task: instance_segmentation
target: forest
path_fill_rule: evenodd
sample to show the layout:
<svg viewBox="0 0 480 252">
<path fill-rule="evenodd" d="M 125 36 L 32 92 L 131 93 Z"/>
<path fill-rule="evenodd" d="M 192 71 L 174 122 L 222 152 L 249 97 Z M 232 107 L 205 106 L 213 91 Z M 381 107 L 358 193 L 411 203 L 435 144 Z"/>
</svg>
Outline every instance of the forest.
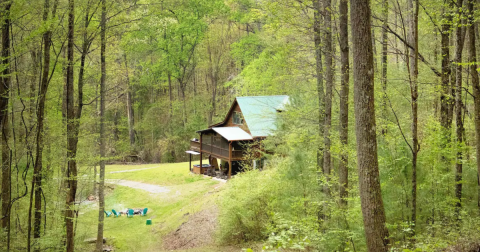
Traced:
<svg viewBox="0 0 480 252">
<path fill-rule="evenodd" d="M 196 132 L 223 120 L 235 97 L 289 95 L 290 103 L 277 122 L 275 134 L 261 142 L 267 162 L 263 170 L 247 169 L 224 184 L 210 204 L 216 205 L 218 219 L 212 245 L 201 251 L 225 251 L 232 246 L 237 251 L 480 251 L 480 62 L 480 0 L 470 0 L 0 0 L 0 131 L 1 172 L 0 251 L 104 251 L 103 237 L 111 236 L 113 221 L 104 214 L 122 192 L 133 200 L 139 195 L 112 184 L 111 178 L 136 179 L 134 175 L 113 175 L 118 164 L 161 164 L 170 167 L 188 161 L 189 140 L 199 136 Z M 142 182 L 157 176 L 159 186 L 185 185 L 181 192 L 213 186 L 200 176 L 185 173 L 176 178 L 177 167 L 137 179 Z M 147 234 L 150 247 L 136 247 L 137 251 L 164 251 L 154 243 L 179 226 L 182 222 L 165 222 L 172 213 L 159 207 L 152 214 L 156 226 Z M 128 251 L 129 241 L 120 236 L 113 245 L 120 251 Z M 181 198 L 178 215 L 188 207 L 186 198 Z M 94 209 L 84 202 L 90 195 L 96 200 Z M 88 237 L 95 237 L 93 246 L 84 242 Z M 191 194 L 196 200 L 204 194 Z"/>
</svg>

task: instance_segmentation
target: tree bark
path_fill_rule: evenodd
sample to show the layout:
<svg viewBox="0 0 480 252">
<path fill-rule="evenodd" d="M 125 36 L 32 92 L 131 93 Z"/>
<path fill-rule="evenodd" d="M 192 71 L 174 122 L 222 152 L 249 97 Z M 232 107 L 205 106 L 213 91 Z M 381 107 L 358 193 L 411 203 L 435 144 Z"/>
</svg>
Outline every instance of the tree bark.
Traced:
<svg viewBox="0 0 480 252">
<path fill-rule="evenodd" d="M 388 0 L 383 0 L 383 13 L 382 36 L 382 78 L 381 78 L 383 94 L 382 101 L 382 107 L 383 119 L 386 120 L 387 118 L 387 84 L 388 62 Z M 387 134 L 387 128 L 385 124 L 382 130 L 382 134 L 385 135 Z"/>
<path fill-rule="evenodd" d="M 339 180 L 340 188 L 339 192 L 341 205 L 347 206 L 348 188 L 348 112 L 349 82 L 349 56 L 348 33 L 348 0 L 340 0 L 339 5 L 340 22 L 339 39 L 341 58 L 341 80 L 340 103 L 340 141 L 342 145 L 342 149 L 339 166 Z"/>
<path fill-rule="evenodd" d="M 1 47 L 2 64 L 5 68 L 2 72 L 0 87 L 0 116 L 2 143 L 2 183 L 1 200 L 2 204 L 1 215 L 0 217 L 2 230 L 7 232 L 6 250 L 10 250 L 10 219 L 11 197 L 11 165 L 10 148 L 8 144 L 9 136 L 9 129 L 8 108 L 11 84 L 10 69 L 10 26 L 11 22 L 10 15 L 11 1 L 2 1 L 2 5 L 4 5 L 4 9 L 2 11 L 2 24 L 1 28 L 2 38 L 2 49 Z"/>
<path fill-rule="evenodd" d="M 211 83 L 211 100 L 212 108 L 209 114 L 208 121 L 208 125 L 212 125 L 213 123 L 213 119 L 215 114 L 216 108 L 216 97 L 217 93 L 218 75 L 218 71 L 217 67 L 214 66 L 214 63 L 212 57 L 212 52 L 211 47 L 209 42 L 207 46 L 207 48 L 209 59 L 209 67 L 208 71 L 209 71 L 208 75 L 210 79 Z"/>
<path fill-rule="evenodd" d="M 74 233 L 75 199 L 77 187 L 77 170 L 75 158 L 76 158 L 76 140 L 78 141 L 75 136 L 76 126 L 75 117 L 74 94 L 74 33 L 75 14 L 74 9 L 75 7 L 74 0 L 68 0 L 68 18 L 67 67 L 66 90 L 66 105 L 67 127 L 67 158 L 68 162 L 67 167 L 66 182 L 65 184 L 67 188 L 66 203 L 65 215 L 66 233 L 66 251 L 70 252 L 74 252 Z"/>
<path fill-rule="evenodd" d="M 451 72 L 450 63 L 450 55 L 449 42 L 451 25 L 453 18 L 453 16 L 450 10 L 453 8 L 453 1 L 449 0 L 449 8 L 444 11 L 443 15 L 445 20 L 442 25 L 441 44 L 442 63 L 441 88 L 441 104 L 440 113 L 441 115 L 440 122 L 443 128 L 446 132 L 450 132 L 451 124 L 451 119 L 449 119 L 449 108 L 451 101 L 449 82 Z M 447 141 L 450 139 L 447 135 Z"/>
<path fill-rule="evenodd" d="M 42 172 L 43 168 L 44 130 L 44 126 L 45 104 L 49 81 L 50 59 L 51 35 L 51 26 L 43 33 L 43 66 L 40 86 L 38 92 L 37 116 L 36 149 L 36 157 L 34 167 L 34 172 L 32 180 L 32 191 L 31 200 L 33 197 L 33 192 L 35 196 L 34 232 L 34 238 L 36 239 L 40 238 L 42 213 Z M 44 6 L 43 21 L 44 23 L 48 22 L 50 5 L 49 0 L 45 0 Z M 30 251 L 30 227 L 28 233 L 27 250 Z M 52 14 L 54 18 L 58 1 L 56 1 L 53 7 Z M 31 222 L 31 209 L 29 212 L 29 227 Z M 39 248 L 35 246 L 35 251 L 39 251 Z"/>
<path fill-rule="evenodd" d="M 407 56 L 411 58 L 409 68 L 410 80 L 411 102 L 412 123 L 411 125 L 412 131 L 412 187 L 411 191 L 412 197 L 412 212 L 411 216 L 412 228 L 412 236 L 415 235 L 417 200 L 417 162 L 419 149 L 418 132 L 418 57 L 418 21 L 419 1 L 409 0 L 409 7 L 412 11 L 412 13 L 409 31 L 409 37 L 414 48 L 410 50 L 410 55 Z"/>
<path fill-rule="evenodd" d="M 37 77 L 41 79 L 41 75 L 39 71 L 40 60 L 41 60 L 40 54 L 41 52 L 35 48 L 31 51 L 32 67 L 32 76 L 29 88 L 29 107 L 28 111 L 30 116 L 30 125 L 33 126 L 36 122 L 36 115 L 35 117 L 36 110 L 36 106 L 35 99 L 37 95 L 36 92 L 36 86 L 38 85 L 37 81 Z"/>
<path fill-rule="evenodd" d="M 105 117 L 104 119 L 105 111 L 105 90 L 106 68 L 105 56 L 106 46 L 106 0 L 102 0 L 101 5 L 102 5 L 101 24 L 101 70 L 100 93 L 100 172 L 99 195 L 99 206 L 98 225 L 96 247 L 97 252 L 103 252 L 103 239 L 104 217 L 105 204 L 104 195 L 105 169 L 105 160 L 104 162 L 106 148 L 105 141 Z"/>
<path fill-rule="evenodd" d="M 321 11 L 322 13 L 321 4 L 321 0 L 313 0 L 314 8 L 314 24 L 313 28 L 314 34 L 314 38 L 316 69 L 316 79 L 318 99 L 319 119 L 319 138 L 324 138 L 324 125 L 325 121 L 324 117 L 325 101 L 325 97 L 323 79 L 323 69 L 321 53 Z M 323 171 L 323 144 L 319 142 L 317 153 L 317 171 Z"/>
<path fill-rule="evenodd" d="M 474 101 L 474 120 L 475 124 L 476 144 L 477 171 L 478 196 L 477 205 L 480 211 L 480 86 L 476 60 L 476 42 L 475 31 L 473 26 L 474 22 L 472 15 L 469 15 L 468 20 L 469 24 L 468 28 L 469 40 L 468 40 L 470 63 L 470 70 L 472 78 L 472 82 Z M 471 14 L 474 10 L 474 0 L 468 0 L 468 7 Z"/>
<path fill-rule="evenodd" d="M 462 150 L 462 144 L 464 140 L 464 129 L 462 115 L 463 108 L 462 99 L 462 53 L 464 45 L 465 35 L 466 34 L 465 29 L 463 25 L 463 15 L 462 10 L 463 0 L 458 0 L 457 3 L 458 13 L 461 25 L 458 25 L 456 31 L 456 55 L 455 59 L 456 65 L 455 105 L 456 134 L 457 142 L 457 147 L 455 171 L 455 194 L 457 199 L 456 206 L 456 211 L 457 219 L 459 219 L 460 210 L 461 206 L 462 188 L 462 174 L 463 170 L 462 159 L 463 155 Z"/>
<path fill-rule="evenodd" d="M 324 162 L 323 170 L 325 177 L 326 175 L 327 183 L 330 179 L 331 169 L 331 155 L 330 151 L 331 145 L 330 132 L 332 117 L 332 107 L 333 85 L 333 63 L 332 28 L 331 0 L 323 0 L 324 26 L 324 33 L 323 44 L 324 48 L 325 60 L 325 110 L 324 133 L 324 152 L 323 156 Z M 329 194 L 330 192 L 328 183 L 324 188 L 325 193 Z"/>
<path fill-rule="evenodd" d="M 89 7 L 88 5 L 85 13 L 83 38 L 80 61 L 80 67 L 78 75 L 78 94 L 76 110 L 74 110 L 73 99 L 74 101 L 73 74 L 73 62 L 70 58 L 73 60 L 73 52 L 70 52 L 70 44 L 68 44 L 68 56 L 67 79 L 67 145 L 68 169 L 67 176 L 68 180 L 66 184 L 69 188 L 67 198 L 67 210 L 70 208 L 74 208 L 74 204 L 76 196 L 77 182 L 77 164 L 76 159 L 78 146 L 80 123 L 83 107 L 83 93 L 85 66 L 85 62 L 91 42 L 88 36 L 87 31 L 90 21 Z M 73 222 L 77 215 L 75 210 L 65 212 L 65 218 L 67 230 L 66 243 L 67 251 L 74 251 L 74 242 L 75 232 L 73 226 Z"/>
<path fill-rule="evenodd" d="M 125 67 L 126 71 L 127 92 L 127 108 L 128 126 L 130 143 L 130 147 L 134 147 L 135 143 L 134 119 L 133 101 L 132 96 L 132 92 L 130 84 L 129 74 L 128 67 L 128 63 L 126 54 L 124 54 Z"/>
<path fill-rule="evenodd" d="M 385 225 L 386 221 L 381 191 L 378 164 L 374 98 L 374 78 L 373 51 L 371 37 L 371 12 L 368 0 L 350 0 L 351 9 L 356 11 L 351 11 L 352 36 L 353 54 L 354 60 L 353 62 L 355 119 L 357 154 L 357 161 L 359 172 L 359 186 L 363 218 L 366 237 L 366 242 L 368 250 L 372 252 L 382 251 L 387 251 L 389 242 L 388 238 L 389 234 Z"/>
<path fill-rule="evenodd" d="M 168 72 L 168 77 L 169 93 L 169 100 L 170 104 L 169 102 L 170 110 L 170 117 L 174 116 L 173 115 L 173 96 L 172 91 L 173 93 L 172 87 L 171 74 L 172 73 Z"/>
</svg>

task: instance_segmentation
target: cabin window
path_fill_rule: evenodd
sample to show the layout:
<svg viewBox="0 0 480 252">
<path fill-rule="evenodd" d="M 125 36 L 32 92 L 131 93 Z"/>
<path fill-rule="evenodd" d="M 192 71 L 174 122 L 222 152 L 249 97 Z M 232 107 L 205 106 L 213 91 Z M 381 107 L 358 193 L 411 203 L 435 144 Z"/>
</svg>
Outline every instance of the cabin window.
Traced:
<svg viewBox="0 0 480 252">
<path fill-rule="evenodd" d="M 234 112 L 233 115 L 233 123 L 235 124 L 242 125 L 243 123 L 243 117 L 241 112 Z"/>
</svg>

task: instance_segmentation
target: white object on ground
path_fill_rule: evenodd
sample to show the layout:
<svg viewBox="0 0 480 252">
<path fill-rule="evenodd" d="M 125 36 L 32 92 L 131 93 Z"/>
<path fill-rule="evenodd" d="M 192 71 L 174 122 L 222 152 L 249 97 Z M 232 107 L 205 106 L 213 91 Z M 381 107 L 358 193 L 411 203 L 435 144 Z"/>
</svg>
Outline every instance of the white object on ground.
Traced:
<svg viewBox="0 0 480 252">
<path fill-rule="evenodd" d="M 212 177 L 205 175 L 203 175 L 205 179 L 206 178 L 212 178 L 210 179 L 225 183 L 227 182 L 227 180 L 218 178 L 216 177 Z"/>
</svg>

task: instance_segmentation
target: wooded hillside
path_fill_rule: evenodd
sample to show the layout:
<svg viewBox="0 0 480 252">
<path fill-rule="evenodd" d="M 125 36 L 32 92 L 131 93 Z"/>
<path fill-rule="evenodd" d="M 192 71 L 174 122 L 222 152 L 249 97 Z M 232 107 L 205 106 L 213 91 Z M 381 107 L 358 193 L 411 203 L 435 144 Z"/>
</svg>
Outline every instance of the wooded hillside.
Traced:
<svg viewBox="0 0 480 252">
<path fill-rule="evenodd" d="M 290 95 L 290 105 L 281 115 L 275 136 L 264 141 L 268 164 L 264 172 L 248 171 L 229 182 L 221 211 L 220 240 L 225 243 L 264 242 L 269 250 L 306 248 L 315 251 L 399 251 L 418 248 L 427 251 L 459 246 L 479 246 L 480 174 L 480 84 L 477 59 L 480 52 L 480 2 L 473 0 L 119 0 L 0 0 L 1 55 L 0 60 L 1 194 L 1 250 L 75 250 L 78 205 L 85 195 L 99 195 L 98 241 L 103 237 L 105 163 L 170 163 L 188 161 L 189 140 L 198 136 L 196 132 L 222 120 L 236 96 Z M 245 219 L 238 217 L 239 210 Z"/>
</svg>

